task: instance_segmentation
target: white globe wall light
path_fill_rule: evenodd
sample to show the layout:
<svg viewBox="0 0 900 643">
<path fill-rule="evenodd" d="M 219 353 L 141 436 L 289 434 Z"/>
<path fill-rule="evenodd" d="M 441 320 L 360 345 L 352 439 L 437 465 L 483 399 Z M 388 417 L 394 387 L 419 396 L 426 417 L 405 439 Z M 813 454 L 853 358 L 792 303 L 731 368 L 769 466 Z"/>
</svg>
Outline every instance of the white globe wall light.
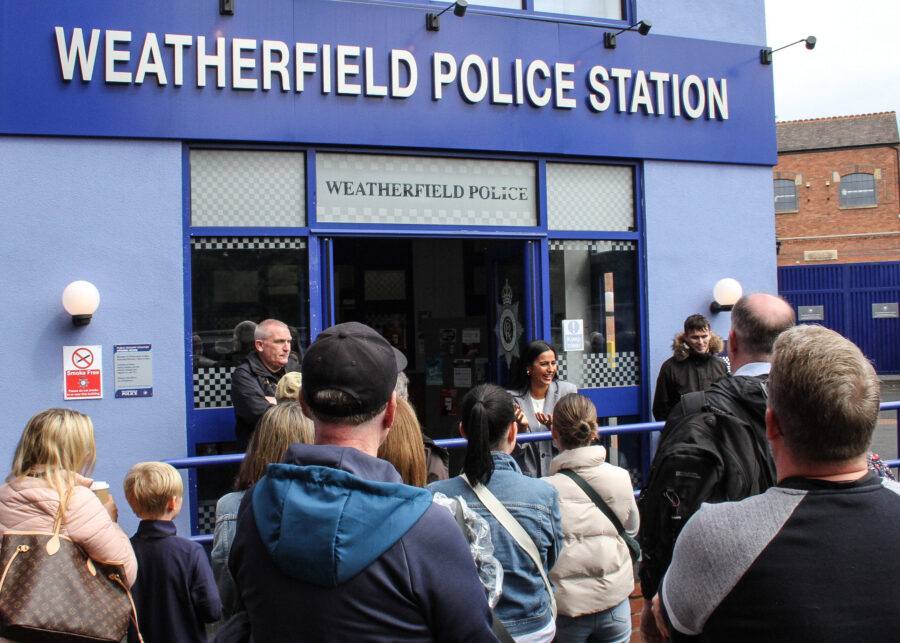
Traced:
<svg viewBox="0 0 900 643">
<path fill-rule="evenodd" d="M 736 280 L 732 278 L 723 278 L 716 283 L 713 290 L 713 301 L 710 305 L 710 311 L 714 313 L 731 310 L 743 293 L 742 285 Z"/>
<path fill-rule="evenodd" d="M 89 324 L 93 314 L 99 306 L 100 298 L 98 289 L 89 281 L 78 280 L 67 285 L 62 294 L 62 301 L 64 309 L 72 316 L 73 326 L 83 326 Z"/>
</svg>

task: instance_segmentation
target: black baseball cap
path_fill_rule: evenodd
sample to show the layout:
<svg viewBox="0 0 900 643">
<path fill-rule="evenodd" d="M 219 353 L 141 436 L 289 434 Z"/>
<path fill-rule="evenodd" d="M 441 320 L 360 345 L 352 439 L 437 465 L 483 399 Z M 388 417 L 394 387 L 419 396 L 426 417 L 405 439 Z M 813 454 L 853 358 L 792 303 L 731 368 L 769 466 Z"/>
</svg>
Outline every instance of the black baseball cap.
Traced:
<svg viewBox="0 0 900 643">
<path fill-rule="evenodd" d="M 345 322 L 331 327 L 321 332 L 307 350 L 302 362 L 302 395 L 310 409 L 334 417 L 344 417 L 376 411 L 388 402 L 395 388 L 397 376 L 407 365 L 407 358 L 375 330 L 358 322 Z M 354 399 L 354 404 L 335 406 L 316 404 L 316 393 L 326 390 L 339 390 Z"/>
</svg>

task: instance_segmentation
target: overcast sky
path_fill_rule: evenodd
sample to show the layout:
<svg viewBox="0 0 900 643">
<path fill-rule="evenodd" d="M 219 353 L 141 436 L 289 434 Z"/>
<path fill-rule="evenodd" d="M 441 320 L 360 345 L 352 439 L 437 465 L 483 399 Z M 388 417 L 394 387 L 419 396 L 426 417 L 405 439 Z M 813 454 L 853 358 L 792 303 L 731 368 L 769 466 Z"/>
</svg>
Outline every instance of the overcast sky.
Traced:
<svg viewBox="0 0 900 643">
<path fill-rule="evenodd" d="M 773 54 L 776 120 L 782 121 L 900 110 L 900 37 L 896 34 L 900 26 L 900 1 L 892 0 L 765 0 L 768 44 L 773 49 L 811 35 L 817 38 L 816 48 L 809 52 L 802 43 Z"/>
</svg>

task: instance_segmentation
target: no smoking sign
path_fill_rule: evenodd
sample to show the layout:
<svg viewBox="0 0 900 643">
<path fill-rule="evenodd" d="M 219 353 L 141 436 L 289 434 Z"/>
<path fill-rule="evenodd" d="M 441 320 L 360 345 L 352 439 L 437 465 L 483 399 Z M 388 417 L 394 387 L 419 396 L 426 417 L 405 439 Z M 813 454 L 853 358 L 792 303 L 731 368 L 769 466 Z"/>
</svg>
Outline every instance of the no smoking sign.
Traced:
<svg viewBox="0 0 900 643">
<path fill-rule="evenodd" d="M 63 346 L 64 400 L 85 399 L 102 399 L 102 346 Z"/>
</svg>

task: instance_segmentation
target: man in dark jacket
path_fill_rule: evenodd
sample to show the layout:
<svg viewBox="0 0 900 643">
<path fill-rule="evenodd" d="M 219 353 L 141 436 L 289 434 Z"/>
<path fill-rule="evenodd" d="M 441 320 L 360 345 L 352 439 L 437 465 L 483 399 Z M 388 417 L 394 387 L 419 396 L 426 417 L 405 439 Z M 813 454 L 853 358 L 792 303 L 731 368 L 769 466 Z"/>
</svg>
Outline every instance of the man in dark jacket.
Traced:
<svg viewBox="0 0 900 643">
<path fill-rule="evenodd" d="M 232 374 L 231 385 L 232 403 L 236 419 L 235 432 L 239 450 L 244 451 L 259 419 L 269 407 L 276 404 L 275 389 L 280 378 L 287 372 L 300 371 L 299 364 L 290 357 L 291 337 L 289 329 L 283 322 L 271 318 L 261 322 L 256 328 L 254 335 L 254 349 L 248 353 L 246 360 L 236 367 Z"/>
<path fill-rule="evenodd" d="M 465 538 L 450 511 L 433 502 L 429 491 L 405 485 L 391 464 L 375 457 L 393 421 L 396 408 L 395 381 L 407 360 L 374 330 L 353 321 L 322 331 L 304 356 L 301 404 L 315 423 L 316 445 L 293 444 L 281 464 L 270 465 L 267 475 L 244 495 L 228 563 L 244 605 L 254 641 L 497 641 L 491 630 L 491 613 Z"/>
<path fill-rule="evenodd" d="M 693 314 L 685 319 L 683 332 L 676 335 L 672 343 L 673 356 L 663 363 L 658 375 L 652 410 L 656 421 L 665 421 L 671 409 L 685 393 L 704 390 L 710 387 L 713 383 L 726 376 L 728 369 L 724 360 L 718 357 L 724 346 L 722 339 L 716 334 L 711 332 L 708 319 L 701 314 Z"/>
<path fill-rule="evenodd" d="M 768 449 L 765 421 L 768 375 L 771 365 L 774 343 L 779 334 L 794 325 L 794 309 L 781 297 L 765 294 L 756 294 L 743 297 L 735 304 L 731 314 L 732 327 L 728 339 L 728 352 L 733 375 L 719 380 L 705 391 L 706 405 L 736 416 L 752 427 L 754 440 L 761 445 L 760 451 L 766 454 L 765 462 L 758 463 L 766 484 L 760 484 L 760 492 L 775 483 L 775 464 Z M 641 574 L 642 592 L 645 598 L 645 608 L 649 606 L 649 599 L 655 595 L 664 569 L 659 569 L 652 579 L 646 573 Z M 641 628 L 642 640 L 651 642 L 659 640 L 654 619 L 648 608 L 642 611 Z M 674 426 L 686 415 L 680 400 L 669 412 L 664 431 Z M 652 534 L 644 534 L 642 542 L 648 549 L 655 545 L 647 540 Z"/>
</svg>

